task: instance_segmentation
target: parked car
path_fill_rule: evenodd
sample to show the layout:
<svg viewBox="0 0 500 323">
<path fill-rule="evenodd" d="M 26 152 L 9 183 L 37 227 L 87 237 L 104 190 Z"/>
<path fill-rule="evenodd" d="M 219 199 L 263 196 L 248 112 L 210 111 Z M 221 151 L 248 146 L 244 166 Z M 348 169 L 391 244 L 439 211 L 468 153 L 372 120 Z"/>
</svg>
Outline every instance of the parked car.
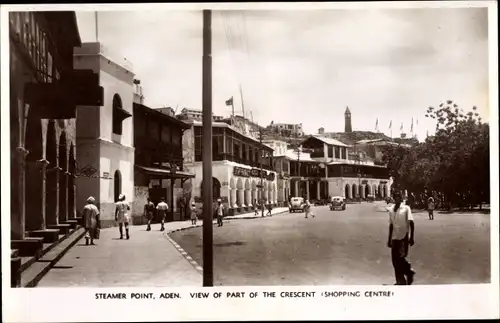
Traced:
<svg viewBox="0 0 500 323">
<path fill-rule="evenodd" d="M 332 210 L 332 211 L 337 209 L 346 210 L 346 204 L 345 199 L 341 196 L 334 196 L 331 198 L 330 205 L 330 210 Z"/>
<path fill-rule="evenodd" d="M 300 212 L 305 212 L 305 203 L 304 198 L 300 197 L 294 197 L 290 199 L 289 211 L 290 213 L 299 211 Z"/>
</svg>

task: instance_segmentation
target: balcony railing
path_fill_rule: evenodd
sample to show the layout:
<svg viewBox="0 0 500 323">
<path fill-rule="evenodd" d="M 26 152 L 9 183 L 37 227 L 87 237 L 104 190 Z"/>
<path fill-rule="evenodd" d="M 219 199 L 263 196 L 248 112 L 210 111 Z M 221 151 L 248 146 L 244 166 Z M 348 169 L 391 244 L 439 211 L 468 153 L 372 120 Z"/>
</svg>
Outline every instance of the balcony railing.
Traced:
<svg viewBox="0 0 500 323">
<path fill-rule="evenodd" d="M 313 158 L 323 158 L 325 157 L 324 152 L 325 151 L 319 150 L 313 150 L 312 152 L 311 150 L 310 157 Z"/>
<path fill-rule="evenodd" d="M 235 156 L 231 154 L 217 153 L 218 154 L 213 154 L 212 159 L 214 161 L 219 161 L 226 160 L 253 167 L 258 168 L 260 168 L 260 161 L 254 161 L 237 156 Z M 273 170 L 273 166 L 263 163 L 261 168 L 268 170 Z M 200 160 L 197 161 L 201 161 L 201 158 Z"/>
</svg>

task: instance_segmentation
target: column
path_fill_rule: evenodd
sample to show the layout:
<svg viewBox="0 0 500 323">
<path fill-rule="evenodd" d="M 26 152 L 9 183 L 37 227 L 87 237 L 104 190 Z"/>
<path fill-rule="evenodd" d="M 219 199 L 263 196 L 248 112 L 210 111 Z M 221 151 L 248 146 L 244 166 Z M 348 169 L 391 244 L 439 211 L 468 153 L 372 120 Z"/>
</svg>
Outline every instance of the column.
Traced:
<svg viewBox="0 0 500 323">
<path fill-rule="evenodd" d="M 18 178 L 11 180 L 18 180 L 18 191 L 17 193 L 18 197 L 17 201 L 18 205 L 18 214 L 11 213 L 11 240 L 23 240 L 25 237 L 25 202 L 24 204 L 25 196 L 25 166 L 26 158 L 28 151 L 23 147 L 17 147 L 16 150 L 18 165 Z"/>
<path fill-rule="evenodd" d="M 244 189 L 238 189 L 237 193 L 238 195 L 238 203 L 237 203 L 239 207 L 243 207 L 245 206 L 244 199 Z"/>
<path fill-rule="evenodd" d="M 76 175 L 74 174 L 69 174 L 68 198 L 69 202 L 68 203 L 68 217 L 71 221 L 77 218 L 76 205 Z"/>
<path fill-rule="evenodd" d="M 300 196 L 299 193 L 299 181 L 294 181 L 294 195 L 298 197 Z"/>
<path fill-rule="evenodd" d="M 317 181 L 317 197 L 316 197 L 318 200 L 322 198 L 321 195 L 321 181 Z"/>
<path fill-rule="evenodd" d="M 306 180 L 306 199 L 309 200 L 310 200 L 310 191 L 309 184 L 309 180 Z"/>
<path fill-rule="evenodd" d="M 58 186 L 60 171 L 62 170 L 59 166 L 55 166 L 46 170 L 46 221 L 47 225 L 55 225 L 59 224 L 58 210 L 59 202 Z"/>
<path fill-rule="evenodd" d="M 67 189 L 68 175 L 69 173 L 63 169 L 63 170 L 59 172 L 59 223 L 63 223 L 68 220 L 67 213 Z"/>
<path fill-rule="evenodd" d="M 251 191 L 250 189 L 245 189 L 245 202 L 246 206 L 252 206 Z"/>
<path fill-rule="evenodd" d="M 254 202 L 257 198 L 257 190 L 253 188 L 251 190 L 251 203 L 253 204 Z"/>
<path fill-rule="evenodd" d="M 236 190 L 235 188 L 231 188 L 230 191 L 230 205 L 232 208 L 236 208 L 237 207 L 236 200 Z"/>
<path fill-rule="evenodd" d="M 362 184 L 360 190 L 361 188 L 360 194 L 361 198 L 365 198 L 366 186 L 366 184 Z"/>
<path fill-rule="evenodd" d="M 46 174 L 47 166 L 49 163 L 47 160 L 43 159 L 39 161 L 38 161 L 41 173 L 41 181 L 42 179 L 41 187 L 42 201 L 41 218 L 42 222 L 41 223 L 41 228 L 42 230 L 46 229 L 47 224 L 46 215 L 46 189 L 47 191 L 46 184 Z"/>
</svg>

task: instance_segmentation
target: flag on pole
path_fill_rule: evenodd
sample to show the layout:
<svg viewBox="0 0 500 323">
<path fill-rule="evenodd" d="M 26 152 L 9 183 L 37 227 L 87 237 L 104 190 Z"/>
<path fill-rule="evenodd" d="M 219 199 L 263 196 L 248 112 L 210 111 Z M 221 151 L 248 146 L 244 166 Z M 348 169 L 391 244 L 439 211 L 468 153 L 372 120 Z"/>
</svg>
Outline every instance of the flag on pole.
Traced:
<svg viewBox="0 0 500 323">
<path fill-rule="evenodd" d="M 412 119 L 410 132 L 413 133 L 413 116 Z"/>
<path fill-rule="evenodd" d="M 226 106 L 230 106 L 233 105 L 233 97 L 231 97 L 231 98 L 225 101 Z"/>
<path fill-rule="evenodd" d="M 403 122 L 402 122 L 400 127 L 400 131 L 403 131 Z"/>
<path fill-rule="evenodd" d="M 389 129 L 392 129 L 392 120 L 391 120 L 389 125 Z"/>
<path fill-rule="evenodd" d="M 378 132 L 379 131 L 378 126 L 378 118 L 376 119 L 375 132 Z"/>
</svg>

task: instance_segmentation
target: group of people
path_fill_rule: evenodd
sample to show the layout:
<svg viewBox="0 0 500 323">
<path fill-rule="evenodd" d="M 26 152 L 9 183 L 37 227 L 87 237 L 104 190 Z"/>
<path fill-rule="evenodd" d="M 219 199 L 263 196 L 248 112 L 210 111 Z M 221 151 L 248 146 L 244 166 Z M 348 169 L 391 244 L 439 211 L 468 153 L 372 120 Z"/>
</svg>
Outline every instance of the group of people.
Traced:
<svg viewBox="0 0 500 323">
<path fill-rule="evenodd" d="M 254 200 L 254 215 L 257 216 L 258 216 L 260 210 L 262 212 L 262 216 L 268 216 L 272 216 L 272 210 L 273 208 L 271 203 L 269 202 L 266 204 L 263 200 L 260 204 L 256 201 L 258 200 Z M 264 210 L 267 209 L 267 213 L 264 215 Z"/>
<path fill-rule="evenodd" d="M 99 234 L 101 227 L 100 213 L 95 203 L 96 202 L 94 197 L 91 196 L 87 198 L 87 202 L 82 211 L 83 225 L 85 229 L 85 235 L 86 245 L 95 245 L 94 240 L 99 239 Z M 123 230 L 125 227 L 125 236 L 127 240 L 130 239 L 130 233 L 129 228 L 130 218 L 129 214 L 130 206 L 124 194 L 120 194 L 117 201 L 115 211 L 115 221 L 118 223 L 120 235 L 120 239 L 124 239 Z"/>
</svg>

